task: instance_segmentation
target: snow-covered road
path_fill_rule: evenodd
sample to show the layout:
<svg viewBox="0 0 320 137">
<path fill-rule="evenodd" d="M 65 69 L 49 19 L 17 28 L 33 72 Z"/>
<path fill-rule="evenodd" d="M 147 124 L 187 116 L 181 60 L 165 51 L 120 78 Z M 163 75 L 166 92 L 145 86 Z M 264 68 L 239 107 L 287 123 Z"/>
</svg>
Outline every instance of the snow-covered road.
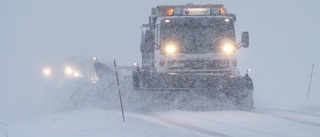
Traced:
<svg viewBox="0 0 320 137">
<path fill-rule="evenodd" d="M 165 125 L 170 125 L 192 131 L 204 134 L 211 136 L 233 136 L 237 137 L 258 136 L 260 137 L 265 136 L 275 137 L 279 136 L 298 137 L 298 136 L 305 137 L 320 136 L 320 116 L 316 115 L 305 114 L 297 112 L 288 111 L 282 110 L 255 110 L 251 112 L 239 111 L 225 111 L 203 112 L 183 112 L 177 111 L 161 113 L 155 114 L 157 115 L 147 116 L 150 121 L 159 121 L 156 123 L 162 123 Z"/>
<path fill-rule="evenodd" d="M 242 111 L 208 111 L 204 112 L 180 111 L 177 110 L 165 112 L 154 112 L 145 114 L 128 112 L 126 115 L 126 122 L 122 122 L 121 112 L 111 111 L 94 108 L 85 109 L 67 112 L 61 112 L 44 117 L 22 121 L 18 121 L 10 123 L 5 123 L 9 126 L 2 126 L 0 131 L 2 136 L 13 137 L 55 137 L 59 136 L 76 137 L 88 136 L 101 137 L 109 136 L 122 137 L 148 137 L 152 136 L 157 137 L 193 137 L 197 136 L 202 137 L 212 136 L 233 137 L 246 137 L 250 136 L 255 137 L 316 137 L 320 135 L 320 115 L 314 114 L 308 114 L 294 111 L 270 109 L 256 109 L 250 112 Z"/>
</svg>

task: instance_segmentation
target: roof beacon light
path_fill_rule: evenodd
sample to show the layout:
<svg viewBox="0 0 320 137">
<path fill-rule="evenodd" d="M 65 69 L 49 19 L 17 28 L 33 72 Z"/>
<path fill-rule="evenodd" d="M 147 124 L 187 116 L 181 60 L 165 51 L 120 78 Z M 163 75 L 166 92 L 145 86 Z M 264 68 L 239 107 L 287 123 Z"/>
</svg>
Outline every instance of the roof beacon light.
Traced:
<svg viewBox="0 0 320 137">
<path fill-rule="evenodd" d="M 170 16 L 174 15 L 174 9 L 173 8 L 169 8 L 167 9 L 166 10 L 166 14 Z"/>
<path fill-rule="evenodd" d="M 220 14 L 226 14 L 227 12 L 226 8 L 221 7 L 220 10 Z"/>
</svg>

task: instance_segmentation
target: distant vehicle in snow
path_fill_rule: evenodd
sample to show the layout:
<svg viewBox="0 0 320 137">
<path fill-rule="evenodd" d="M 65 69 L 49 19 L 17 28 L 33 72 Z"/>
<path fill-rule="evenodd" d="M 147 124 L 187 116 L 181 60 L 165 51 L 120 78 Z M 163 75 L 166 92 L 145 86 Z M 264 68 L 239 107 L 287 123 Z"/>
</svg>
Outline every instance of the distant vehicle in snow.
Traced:
<svg viewBox="0 0 320 137">
<path fill-rule="evenodd" d="M 94 67 L 96 74 L 97 75 L 99 79 L 104 79 L 108 77 L 108 76 L 112 76 L 114 73 L 114 71 L 104 64 L 98 61 L 96 57 L 94 57 Z"/>
</svg>

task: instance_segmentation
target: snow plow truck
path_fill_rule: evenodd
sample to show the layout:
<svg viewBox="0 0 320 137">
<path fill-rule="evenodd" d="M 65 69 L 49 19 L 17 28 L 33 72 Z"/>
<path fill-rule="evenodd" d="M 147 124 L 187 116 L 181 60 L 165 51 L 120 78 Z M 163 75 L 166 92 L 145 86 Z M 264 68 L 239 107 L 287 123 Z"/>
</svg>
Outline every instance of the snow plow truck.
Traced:
<svg viewBox="0 0 320 137">
<path fill-rule="evenodd" d="M 152 8 L 148 23 L 142 25 L 142 39 L 140 48 L 142 55 L 142 59 L 141 66 L 135 63 L 135 68 L 132 73 L 134 90 L 147 90 L 151 92 L 155 90 L 160 91 L 170 91 L 205 90 L 212 93 L 221 92 L 227 96 L 233 98 L 249 109 L 253 107 L 253 83 L 247 72 L 244 76 L 240 75 L 238 69 L 237 54 L 237 50 L 241 48 L 249 48 L 249 32 L 242 32 L 241 38 L 240 42 L 236 43 L 235 25 L 237 15 L 227 12 L 226 8 L 222 5 L 209 4 L 205 5 L 198 5 L 188 4 L 186 5 L 165 5 Z"/>
</svg>

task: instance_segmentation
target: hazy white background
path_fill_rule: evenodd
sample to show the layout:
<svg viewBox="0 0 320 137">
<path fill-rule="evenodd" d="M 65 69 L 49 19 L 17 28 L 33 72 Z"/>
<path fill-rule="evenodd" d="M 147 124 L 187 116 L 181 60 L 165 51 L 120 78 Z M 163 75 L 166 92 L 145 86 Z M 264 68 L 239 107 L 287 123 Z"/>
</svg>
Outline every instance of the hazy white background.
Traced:
<svg viewBox="0 0 320 137">
<path fill-rule="evenodd" d="M 239 42 L 241 31 L 250 31 L 250 49 L 242 49 L 238 52 L 240 73 L 244 74 L 247 68 L 253 68 L 252 76 L 255 86 L 254 94 L 256 105 L 262 107 L 294 107 L 303 104 L 309 104 L 320 107 L 320 16 L 319 0 L 267 0 L 263 1 L 249 0 L 235 0 L 231 1 L 205 0 L 200 1 L 192 0 L 173 0 L 141 0 L 137 1 L 127 0 L 119 0 L 115 1 L 107 0 L 0 0 L 0 119 L 6 119 L 11 114 L 16 113 L 29 114 L 40 106 L 48 90 L 52 88 L 50 81 L 41 77 L 41 69 L 48 65 L 55 65 L 70 59 L 90 59 L 94 55 L 105 61 L 116 59 L 119 65 L 131 65 L 135 62 L 140 62 L 141 58 L 139 49 L 141 32 L 140 28 L 142 23 L 147 23 L 151 8 L 158 5 L 183 4 L 189 3 L 200 4 L 224 4 L 228 11 L 237 15 L 236 29 Z M 315 63 L 315 67 L 309 101 L 306 101 L 306 96 L 312 63 Z"/>
</svg>

